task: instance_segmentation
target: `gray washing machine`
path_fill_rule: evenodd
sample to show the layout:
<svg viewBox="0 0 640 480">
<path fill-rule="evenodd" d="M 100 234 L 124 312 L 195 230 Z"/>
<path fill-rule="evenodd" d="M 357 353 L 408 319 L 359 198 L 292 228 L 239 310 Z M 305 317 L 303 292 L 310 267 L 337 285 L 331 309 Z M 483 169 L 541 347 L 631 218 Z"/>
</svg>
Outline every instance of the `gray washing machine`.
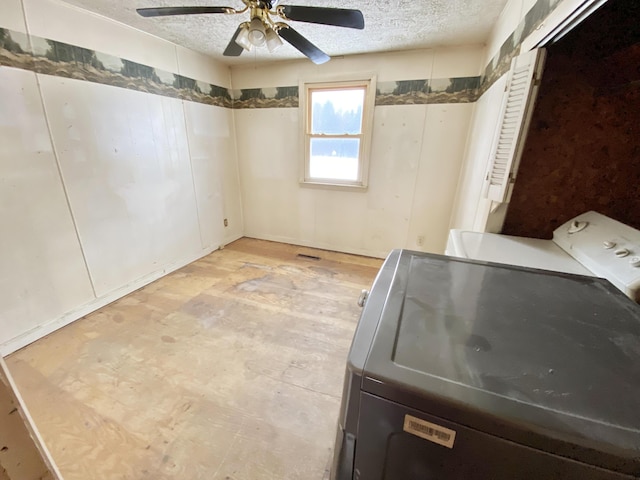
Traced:
<svg viewBox="0 0 640 480">
<path fill-rule="evenodd" d="M 349 355 L 331 475 L 332 480 L 480 480 L 525 479 L 604 480 L 640 478 L 640 307 L 603 279 L 460 259 L 396 249 L 388 256 L 375 281 L 360 318 Z"/>
</svg>

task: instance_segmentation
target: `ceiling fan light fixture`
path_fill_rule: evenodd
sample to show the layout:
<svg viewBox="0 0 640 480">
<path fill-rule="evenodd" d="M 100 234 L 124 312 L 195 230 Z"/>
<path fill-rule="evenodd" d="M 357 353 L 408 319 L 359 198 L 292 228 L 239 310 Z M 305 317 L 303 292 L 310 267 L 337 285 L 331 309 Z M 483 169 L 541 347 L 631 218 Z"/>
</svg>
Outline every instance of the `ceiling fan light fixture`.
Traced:
<svg viewBox="0 0 640 480">
<path fill-rule="evenodd" d="M 267 47 L 270 53 L 274 52 L 276 50 L 283 45 L 283 43 L 279 36 L 273 29 L 269 27 L 266 31 L 266 41 Z"/>
<path fill-rule="evenodd" d="M 255 16 L 251 21 L 249 27 L 248 37 L 250 42 L 255 46 L 262 46 L 265 44 L 266 36 L 265 27 L 261 19 Z"/>
<path fill-rule="evenodd" d="M 221 6 L 190 6 L 138 8 L 137 13 L 144 17 L 157 17 L 182 15 L 223 14 L 228 15 L 249 12 L 250 20 L 239 24 L 222 54 L 226 57 L 239 57 L 244 50 L 251 51 L 255 47 L 266 46 L 271 53 L 277 50 L 285 41 L 317 65 L 330 60 L 329 56 L 286 23 L 273 21 L 276 16 L 284 20 L 305 22 L 314 24 L 359 29 L 364 29 L 364 18 L 361 11 L 356 9 L 286 5 L 279 5 L 280 0 L 242 0 L 244 7 L 240 9 Z"/>
<path fill-rule="evenodd" d="M 235 42 L 239 45 L 244 49 L 250 52 L 253 46 L 249 38 L 249 25 L 246 23 L 242 25 L 242 26 L 240 31 L 235 40 Z"/>
</svg>

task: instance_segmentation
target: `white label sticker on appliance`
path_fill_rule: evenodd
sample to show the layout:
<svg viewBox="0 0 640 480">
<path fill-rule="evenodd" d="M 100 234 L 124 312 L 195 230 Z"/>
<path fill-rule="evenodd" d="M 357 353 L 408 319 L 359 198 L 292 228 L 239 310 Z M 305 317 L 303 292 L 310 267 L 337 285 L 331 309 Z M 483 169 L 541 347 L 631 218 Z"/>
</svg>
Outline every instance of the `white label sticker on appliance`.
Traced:
<svg viewBox="0 0 640 480">
<path fill-rule="evenodd" d="M 403 430 L 414 435 L 449 448 L 453 448 L 456 432 L 452 430 L 426 421 L 409 415 L 405 415 Z"/>
</svg>

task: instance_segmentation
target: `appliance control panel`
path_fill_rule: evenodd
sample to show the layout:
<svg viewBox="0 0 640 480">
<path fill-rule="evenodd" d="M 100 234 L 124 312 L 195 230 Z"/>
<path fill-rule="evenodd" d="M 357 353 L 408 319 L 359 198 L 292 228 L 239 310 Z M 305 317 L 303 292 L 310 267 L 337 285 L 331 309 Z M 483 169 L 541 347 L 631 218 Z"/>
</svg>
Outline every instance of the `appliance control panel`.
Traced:
<svg viewBox="0 0 640 480">
<path fill-rule="evenodd" d="M 593 211 L 589 211 L 576 217 L 554 230 L 553 241 L 565 251 L 597 276 L 607 279 L 627 295 L 636 301 L 640 302 L 640 231 L 615 220 Z"/>
</svg>

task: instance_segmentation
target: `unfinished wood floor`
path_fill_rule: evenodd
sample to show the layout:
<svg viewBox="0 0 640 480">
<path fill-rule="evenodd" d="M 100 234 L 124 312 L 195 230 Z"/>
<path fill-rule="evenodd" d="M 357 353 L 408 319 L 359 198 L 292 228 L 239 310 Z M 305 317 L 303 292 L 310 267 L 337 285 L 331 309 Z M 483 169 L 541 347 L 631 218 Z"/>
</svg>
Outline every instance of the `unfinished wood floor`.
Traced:
<svg viewBox="0 0 640 480">
<path fill-rule="evenodd" d="M 31 413 L 65 480 L 143 479 L 274 480 L 292 479 L 309 480 L 326 478 L 334 439 L 346 357 L 360 310 L 356 303 L 361 288 L 369 288 L 382 261 L 373 259 L 249 239 L 242 239 L 151 284 L 11 355 L 7 362 Z M 297 257 L 297 253 L 321 256 L 321 261 Z"/>
</svg>

